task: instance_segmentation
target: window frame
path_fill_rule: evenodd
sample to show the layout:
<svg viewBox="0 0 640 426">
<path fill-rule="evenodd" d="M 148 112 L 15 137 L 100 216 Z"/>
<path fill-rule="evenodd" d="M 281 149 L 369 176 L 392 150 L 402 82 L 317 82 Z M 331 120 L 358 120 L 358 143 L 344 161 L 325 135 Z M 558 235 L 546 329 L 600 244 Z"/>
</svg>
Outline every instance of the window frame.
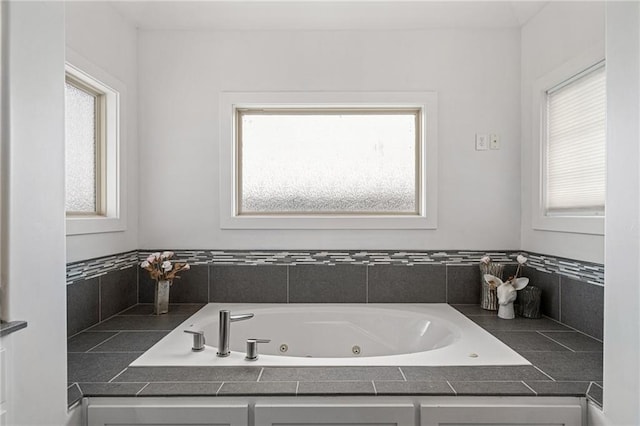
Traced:
<svg viewBox="0 0 640 426">
<path fill-rule="evenodd" d="M 437 93 L 431 92 L 221 92 L 220 99 L 220 224 L 222 229 L 437 229 Z M 417 171 L 419 191 L 417 214 L 406 215 L 390 214 L 330 214 L 326 213 L 310 214 L 239 214 L 238 186 L 239 182 L 237 134 L 238 130 L 237 111 L 243 109 L 262 109 L 319 109 L 323 110 L 358 109 L 419 109 L 419 120 L 421 124 L 418 139 L 420 166 Z"/>
<path fill-rule="evenodd" d="M 100 181 L 100 210 L 95 214 L 66 214 L 66 236 L 100 233 L 125 231 L 126 227 L 126 216 L 124 186 L 121 174 L 124 159 L 122 153 L 123 140 L 126 134 L 125 129 L 125 112 L 123 98 L 126 98 L 126 86 L 119 80 L 101 68 L 69 48 L 66 49 L 65 80 L 70 79 L 100 94 L 102 98 L 100 114 L 104 120 L 100 127 L 102 141 L 100 149 L 100 172 L 95 181 Z"/>
<path fill-rule="evenodd" d="M 598 235 L 604 235 L 604 215 L 598 214 L 591 215 L 582 213 L 548 214 L 546 210 L 546 164 L 547 154 L 546 150 L 547 114 L 547 95 L 549 91 L 555 89 L 597 66 L 605 61 L 604 45 L 598 45 L 582 55 L 574 58 L 535 81 L 532 93 L 532 140 L 533 144 L 532 157 L 532 228 L 537 230 Z"/>
<path fill-rule="evenodd" d="M 76 75 L 66 72 L 65 78 L 65 82 L 79 90 L 91 95 L 95 98 L 95 109 L 94 113 L 96 118 L 95 123 L 95 207 L 94 212 L 70 211 L 65 212 L 67 216 L 106 216 L 106 157 L 105 153 L 106 149 L 106 94 L 91 84 L 85 79 L 80 78 Z"/>
<path fill-rule="evenodd" d="M 270 216 L 274 215 L 291 216 L 309 216 L 316 215 L 321 216 L 332 215 L 343 216 L 370 215 L 417 216 L 421 215 L 422 185 L 420 177 L 421 157 L 422 108 L 417 107 L 390 108 L 372 107 L 344 108 L 328 107 L 306 107 L 302 108 L 235 108 L 235 154 L 236 184 L 234 188 L 236 204 L 235 209 L 237 216 Z M 242 208 L 243 187 L 242 162 L 243 143 L 242 134 L 242 117 L 246 115 L 281 115 L 359 115 L 374 114 L 389 115 L 402 114 L 414 116 L 415 130 L 414 186 L 415 185 L 414 193 L 415 209 L 411 212 L 343 212 L 320 212 L 316 213 L 276 211 L 263 213 L 249 212 L 244 212 Z"/>
</svg>

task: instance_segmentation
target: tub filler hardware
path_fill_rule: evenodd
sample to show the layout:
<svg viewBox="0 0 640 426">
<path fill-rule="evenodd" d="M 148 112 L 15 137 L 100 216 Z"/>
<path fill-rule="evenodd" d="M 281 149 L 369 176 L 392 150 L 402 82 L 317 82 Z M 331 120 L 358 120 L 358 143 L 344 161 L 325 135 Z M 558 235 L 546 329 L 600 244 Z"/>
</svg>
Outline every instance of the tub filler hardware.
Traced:
<svg viewBox="0 0 640 426">
<path fill-rule="evenodd" d="M 356 345 L 355 344 L 352 348 L 352 353 L 355 355 L 359 355 L 361 354 L 361 350 L 360 346 Z"/>
<path fill-rule="evenodd" d="M 241 321 L 250 319 L 254 317 L 254 313 L 231 315 L 230 310 L 219 310 L 219 331 L 218 348 L 217 357 L 227 357 L 230 353 L 229 347 L 230 337 L 230 323 L 233 322 Z"/>
<path fill-rule="evenodd" d="M 203 351 L 205 346 L 205 341 L 204 332 L 200 331 L 184 330 L 185 333 L 192 334 L 193 336 L 193 342 L 192 351 L 197 352 Z"/>
<path fill-rule="evenodd" d="M 246 344 L 246 353 L 245 360 L 250 361 L 254 361 L 258 359 L 258 343 L 269 343 L 272 341 L 268 339 L 247 339 Z"/>
<path fill-rule="evenodd" d="M 281 344 L 279 347 L 279 351 L 282 353 L 286 353 L 288 350 L 288 345 L 286 344 Z"/>
</svg>

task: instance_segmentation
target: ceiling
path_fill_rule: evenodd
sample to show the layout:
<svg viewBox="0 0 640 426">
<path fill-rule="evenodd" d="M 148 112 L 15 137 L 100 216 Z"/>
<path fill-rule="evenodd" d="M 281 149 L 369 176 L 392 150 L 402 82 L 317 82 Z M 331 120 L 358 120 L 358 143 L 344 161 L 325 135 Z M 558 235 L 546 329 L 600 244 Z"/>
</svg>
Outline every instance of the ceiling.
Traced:
<svg viewBox="0 0 640 426">
<path fill-rule="evenodd" d="M 125 1 L 109 0 L 110 4 L 124 17 L 140 29 L 155 30 L 415 30 L 433 28 L 515 28 L 523 25 L 546 5 L 549 1 L 491 1 L 475 0 L 469 1 L 445 0 L 441 1 L 425 0 L 285 0 L 276 1 L 260 0 L 159 1 L 153 0 Z"/>
</svg>

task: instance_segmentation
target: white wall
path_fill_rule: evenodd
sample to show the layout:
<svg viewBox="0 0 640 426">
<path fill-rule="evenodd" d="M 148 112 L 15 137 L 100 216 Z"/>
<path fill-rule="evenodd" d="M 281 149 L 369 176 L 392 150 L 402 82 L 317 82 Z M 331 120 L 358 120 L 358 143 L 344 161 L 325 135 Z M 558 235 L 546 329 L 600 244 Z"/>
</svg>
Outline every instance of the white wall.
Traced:
<svg viewBox="0 0 640 426">
<path fill-rule="evenodd" d="M 6 290 L 2 302 L 3 320 L 28 320 L 28 327 L 2 339 L 2 345 L 7 349 L 8 425 L 62 425 L 66 418 L 66 320 L 64 202 L 64 71 L 64 8 L 61 2 L 3 2 L 3 17 L 8 25 L 3 25 L 3 55 L 5 60 L 3 72 L 3 160 L 3 186 L 2 279 Z"/>
<path fill-rule="evenodd" d="M 609 425 L 640 425 L 640 287 L 637 280 L 640 275 L 640 33 L 640 2 L 612 2 L 607 4 L 607 66 L 608 116 L 606 245 L 604 355 L 604 413 Z"/>
<path fill-rule="evenodd" d="M 522 148 L 522 249 L 530 251 L 601 263 L 604 263 L 604 236 L 534 230 L 532 226 L 532 157 L 537 154 L 533 148 L 532 133 L 532 87 L 535 81 L 569 61 L 582 55 L 599 43 L 604 45 L 605 29 L 605 8 L 603 2 L 579 2 L 549 2 L 543 10 L 522 27 L 521 33 L 522 53 L 522 95 L 521 114 Z"/>
<path fill-rule="evenodd" d="M 123 195 L 126 200 L 126 230 L 122 232 L 115 232 L 67 236 L 67 262 L 102 256 L 138 249 L 138 160 L 137 131 L 137 31 L 134 26 L 123 19 L 109 4 L 102 2 L 65 2 L 66 22 L 66 45 L 89 61 L 119 80 L 126 86 L 126 92 L 121 98 L 125 119 L 125 132 L 121 140 L 121 174 Z"/>
<path fill-rule="evenodd" d="M 520 247 L 520 131 L 519 122 L 520 42 L 518 29 L 489 30 L 373 31 L 261 31 L 196 32 L 180 31 L 139 31 L 139 39 L 140 219 L 139 243 L 141 248 L 171 248 L 288 249 L 322 248 L 329 249 L 380 248 L 427 249 L 516 249 Z M 355 230 L 291 231 L 221 230 L 219 225 L 218 130 L 218 98 L 221 91 L 391 91 L 436 90 L 439 97 L 439 209 L 437 230 Z M 501 134 L 502 150 L 475 152 L 474 139 L 476 132 Z"/>
</svg>

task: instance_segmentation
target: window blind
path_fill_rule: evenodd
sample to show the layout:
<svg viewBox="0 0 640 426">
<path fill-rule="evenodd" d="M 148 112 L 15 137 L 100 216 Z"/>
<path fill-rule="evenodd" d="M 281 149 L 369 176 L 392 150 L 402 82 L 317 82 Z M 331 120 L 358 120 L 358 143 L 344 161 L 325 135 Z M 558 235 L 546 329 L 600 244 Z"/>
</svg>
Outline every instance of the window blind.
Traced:
<svg viewBox="0 0 640 426">
<path fill-rule="evenodd" d="M 605 204 L 606 105 L 606 84 L 604 63 L 600 63 L 547 91 L 546 114 L 546 189 L 545 206 L 547 215 L 583 215 L 587 216 L 604 215 Z"/>
</svg>

